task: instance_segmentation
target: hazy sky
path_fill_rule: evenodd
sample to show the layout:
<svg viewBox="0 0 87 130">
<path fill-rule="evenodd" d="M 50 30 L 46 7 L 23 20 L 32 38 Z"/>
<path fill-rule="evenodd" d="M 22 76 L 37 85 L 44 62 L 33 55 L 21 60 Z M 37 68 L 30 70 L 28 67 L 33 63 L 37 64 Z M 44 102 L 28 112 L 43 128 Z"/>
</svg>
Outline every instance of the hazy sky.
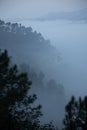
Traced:
<svg viewBox="0 0 87 130">
<path fill-rule="evenodd" d="M 86 8 L 87 6 L 87 0 L 0 0 L 0 17 L 3 18 L 32 18 L 40 16 L 42 16 L 51 12 L 62 11 L 68 11 L 77 10 L 82 8 Z"/>
</svg>

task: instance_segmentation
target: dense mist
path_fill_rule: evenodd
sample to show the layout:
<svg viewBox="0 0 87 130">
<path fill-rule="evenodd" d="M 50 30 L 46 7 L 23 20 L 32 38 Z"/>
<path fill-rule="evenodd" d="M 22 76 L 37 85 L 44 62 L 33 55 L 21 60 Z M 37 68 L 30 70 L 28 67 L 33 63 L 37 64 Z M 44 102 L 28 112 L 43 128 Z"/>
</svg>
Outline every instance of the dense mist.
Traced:
<svg viewBox="0 0 87 130">
<path fill-rule="evenodd" d="M 36 29 L 42 33 L 45 38 L 49 38 L 51 42 L 52 45 L 56 47 L 56 48 L 60 54 L 61 60 L 60 60 L 58 68 L 60 76 L 59 75 L 59 80 L 64 86 L 65 90 L 68 96 L 69 93 L 69 96 L 74 95 L 78 96 L 82 96 L 86 95 L 87 87 L 87 79 L 86 81 L 87 73 L 86 67 L 87 65 L 87 57 L 86 59 L 87 51 L 87 38 L 86 40 L 87 34 L 87 23 L 83 20 L 76 21 L 68 20 L 56 20 L 49 21 L 49 20 L 47 21 L 21 21 L 27 26 L 28 26 L 28 22 L 34 29 Z"/>
<path fill-rule="evenodd" d="M 15 23 L 11 24 L 10 22 L 6 23 L 4 21 L 0 21 L 0 48 L 3 49 L 7 49 L 12 57 L 12 62 L 16 62 L 19 65 L 20 71 L 24 71 L 28 72 L 30 80 L 33 82 L 31 92 L 35 92 L 37 94 L 38 98 L 37 103 L 38 103 L 42 104 L 43 108 L 42 108 L 44 115 L 41 120 L 44 122 L 51 120 L 53 120 L 57 125 L 57 122 L 62 122 L 62 120 L 64 113 L 64 108 L 67 101 L 73 94 L 77 97 L 81 96 L 85 96 L 86 94 L 87 88 L 86 90 L 87 80 L 86 81 L 87 73 L 86 69 L 87 63 L 87 57 L 86 59 L 87 51 L 86 53 L 87 47 L 86 42 L 87 29 L 86 24 L 85 22 L 81 23 L 76 22 L 72 23 L 71 21 L 64 21 L 66 20 L 58 21 L 60 20 L 54 21 L 29 21 L 24 20 L 17 23 L 21 23 L 26 26 L 26 28 L 20 24 Z M 58 106 L 59 102 L 62 102 L 62 104 Z M 46 39 L 50 39 L 50 41 L 48 40 L 44 40 Z M 36 33 L 40 31 L 41 33 Z M 36 31 L 32 30 L 37 30 L 37 32 Z M 55 111 L 55 113 L 52 112 Z M 41 34 L 42 33 L 43 37 Z M 45 37 L 44 39 L 43 36 Z"/>
<path fill-rule="evenodd" d="M 64 109 L 66 101 L 66 99 L 65 95 L 66 95 L 63 84 L 59 78 L 60 76 L 60 72 L 59 68 L 61 59 L 61 57 L 58 50 L 52 45 L 51 44 L 49 40 L 45 40 L 41 34 L 42 33 L 38 33 L 35 31 L 33 31 L 31 27 L 26 27 L 21 25 L 21 24 L 7 22 L 6 24 L 4 21 L 0 20 L 0 47 L 3 51 L 3 49 L 7 49 L 11 58 L 11 60 L 12 64 L 16 63 L 19 67 L 20 72 L 27 72 L 30 80 L 32 81 L 31 94 L 35 93 L 36 95 L 37 93 L 38 100 L 37 98 L 36 104 L 40 104 L 44 107 L 42 107 L 43 117 L 41 118 L 41 122 L 44 123 L 46 123 L 52 120 L 53 120 L 56 125 L 59 124 L 58 126 L 61 127 L 62 120 L 64 115 Z M 59 105 L 60 101 L 62 103 Z M 52 112 L 55 111 L 55 113 Z"/>
<path fill-rule="evenodd" d="M 61 17 L 57 17 L 56 18 L 57 14 L 53 15 L 54 16 L 56 16 L 52 19 L 51 20 L 52 16 L 52 14 L 50 18 L 46 19 L 29 20 L 17 21 L 19 23 L 14 23 L 16 20 L 11 23 L 0 20 L 0 49 L 7 49 L 11 57 L 11 62 L 13 63 L 11 64 L 16 63 L 19 67 L 20 72 L 27 72 L 30 80 L 32 81 L 31 93 L 33 93 L 37 94 L 38 98 L 38 99 L 35 104 L 40 104 L 44 107 L 42 107 L 43 117 L 41 117 L 41 122 L 44 123 L 48 122 L 52 119 L 56 125 L 60 128 L 62 124 L 62 120 L 64 116 L 64 111 L 65 105 L 73 94 L 77 97 L 81 96 L 85 96 L 87 91 L 87 81 L 86 76 L 87 78 L 87 72 L 86 68 L 87 64 L 87 57 L 86 59 L 87 51 L 87 38 L 86 40 L 87 34 L 87 29 L 85 15 L 80 17 L 82 19 L 75 19 L 78 17 L 74 16 L 75 13 L 75 15 L 79 13 L 78 18 L 80 14 L 80 11 L 82 15 L 86 9 L 75 12 L 72 12 L 73 15 L 72 20 L 69 16 L 71 14 L 66 12 L 66 13 L 58 15 L 58 16 L 62 16 Z M 58 19 L 54 20 L 53 19 L 57 18 Z M 67 20 L 64 19 L 66 18 Z M 45 40 L 48 39 L 50 40 Z M 66 16 L 67 13 L 67 17 Z"/>
<path fill-rule="evenodd" d="M 56 130 L 64 128 L 63 130 L 76 130 L 74 129 L 83 130 L 87 130 L 87 0 L 43 0 L 45 1 L 37 0 L 15 0 L 11 1 L 1 0 L 0 3 L 0 116 L 0 129 L 17 130 Z"/>
</svg>

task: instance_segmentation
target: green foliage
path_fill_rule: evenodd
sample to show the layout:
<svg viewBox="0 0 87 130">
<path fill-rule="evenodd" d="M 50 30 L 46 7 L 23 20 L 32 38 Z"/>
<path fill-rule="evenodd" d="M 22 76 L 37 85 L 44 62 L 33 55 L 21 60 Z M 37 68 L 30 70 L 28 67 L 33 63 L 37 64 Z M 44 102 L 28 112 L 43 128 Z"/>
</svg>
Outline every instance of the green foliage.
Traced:
<svg viewBox="0 0 87 130">
<path fill-rule="evenodd" d="M 66 106 L 66 109 L 65 107 L 66 113 L 65 118 L 63 122 L 65 127 L 63 130 L 87 130 L 87 97 L 86 97 L 82 100 L 80 97 L 78 101 L 77 101 L 74 96 L 73 96 L 70 101 Z"/>
</svg>

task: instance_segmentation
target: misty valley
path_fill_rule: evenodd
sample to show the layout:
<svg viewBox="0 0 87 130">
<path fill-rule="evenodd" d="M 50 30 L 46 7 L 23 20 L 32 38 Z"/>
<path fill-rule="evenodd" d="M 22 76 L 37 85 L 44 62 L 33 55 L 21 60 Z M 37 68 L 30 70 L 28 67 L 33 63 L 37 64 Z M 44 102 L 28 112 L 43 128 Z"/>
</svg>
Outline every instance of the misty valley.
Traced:
<svg viewBox="0 0 87 130">
<path fill-rule="evenodd" d="M 66 21 L 57 21 L 53 22 L 45 21 L 26 21 L 8 22 L 0 20 L 0 78 L 0 116 L 1 114 L 0 121 L 1 125 L 0 126 L 0 130 L 60 130 L 86 130 L 87 128 L 87 78 L 87 56 L 86 58 L 87 52 L 87 28 L 86 23 L 78 23 Z"/>
</svg>

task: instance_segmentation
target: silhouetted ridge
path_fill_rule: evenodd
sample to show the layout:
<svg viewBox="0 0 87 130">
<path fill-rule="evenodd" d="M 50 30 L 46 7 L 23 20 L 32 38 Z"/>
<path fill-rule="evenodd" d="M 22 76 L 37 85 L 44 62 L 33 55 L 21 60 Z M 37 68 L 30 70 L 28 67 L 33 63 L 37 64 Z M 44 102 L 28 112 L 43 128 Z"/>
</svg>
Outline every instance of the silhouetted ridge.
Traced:
<svg viewBox="0 0 87 130">
<path fill-rule="evenodd" d="M 37 33 L 36 31 L 33 31 L 31 27 L 27 27 L 20 25 L 22 24 L 14 23 L 9 23 L 11 22 L 5 23 L 4 21 L 0 20 L 0 43 L 1 49 L 7 49 L 12 56 L 16 58 L 14 59 L 19 62 L 23 62 L 28 63 L 30 62 L 30 66 L 37 67 L 39 67 L 36 69 L 43 68 L 42 64 L 43 66 L 44 64 L 44 68 L 47 69 L 52 69 L 54 64 L 56 65 L 56 62 L 58 65 L 58 60 L 60 60 L 59 58 L 59 54 L 55 47 L 51 45 L 49 40 L 45 40 L 41 33 Z M 49 66 L 48 64 L 49 61 Z"/>
</svg>

